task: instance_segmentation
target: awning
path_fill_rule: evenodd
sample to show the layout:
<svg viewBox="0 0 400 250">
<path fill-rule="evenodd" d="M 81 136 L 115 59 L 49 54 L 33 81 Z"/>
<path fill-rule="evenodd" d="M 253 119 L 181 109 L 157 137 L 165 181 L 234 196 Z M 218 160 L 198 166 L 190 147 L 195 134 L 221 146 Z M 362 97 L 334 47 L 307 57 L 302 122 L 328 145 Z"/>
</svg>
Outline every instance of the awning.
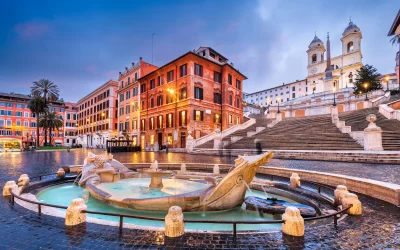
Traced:
<svg viewBox="0 0 400 250">
<path fill-rule="evenodd" d="M 56 140 L 53 142 L 58 143 L 62 143 L 62 140 Z"/>
</svg>

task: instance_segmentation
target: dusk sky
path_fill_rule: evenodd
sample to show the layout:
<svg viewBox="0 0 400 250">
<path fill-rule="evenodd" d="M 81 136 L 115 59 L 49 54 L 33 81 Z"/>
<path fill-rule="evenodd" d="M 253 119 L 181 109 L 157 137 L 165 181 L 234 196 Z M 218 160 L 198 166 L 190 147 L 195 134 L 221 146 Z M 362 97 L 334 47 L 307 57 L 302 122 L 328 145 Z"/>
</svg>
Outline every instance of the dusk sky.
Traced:
<svg viewBox="0 0 400 250">
<path fill-rule="evenodd" d="M 33 81 L 46 78 L 56 83 L 60 88 L 62 98 L 66 101 L 76 101 L 110 79 L 118 80 L 118 72 L 142 58 L 151 63 L 151 37 L 154 32 L 154 65 L 161 66 L 181 55 L 200 46 L 209 46 L 227 57 L 249 79 L 244 82 L 244 92 L 251 92 L 305 78 L 307 61 L 306 50 L 315 33 L 325 42 L 328 31 L 331 38 L 332 56 L 337 56 L 341 51 L 340 38 L 350 19 L 361 29 L 363 37 L 361 47 L 364 64 L 373 64 L 382 74 L 394 72 L 396 47 L 389 43 L 388 31 L 400 7 L 398 0 L 322 1 L 252 1 L 100 1 L 33 1 L 3 0 L 0 4 L 0 91 L 28 94 Z"/>
</svg>

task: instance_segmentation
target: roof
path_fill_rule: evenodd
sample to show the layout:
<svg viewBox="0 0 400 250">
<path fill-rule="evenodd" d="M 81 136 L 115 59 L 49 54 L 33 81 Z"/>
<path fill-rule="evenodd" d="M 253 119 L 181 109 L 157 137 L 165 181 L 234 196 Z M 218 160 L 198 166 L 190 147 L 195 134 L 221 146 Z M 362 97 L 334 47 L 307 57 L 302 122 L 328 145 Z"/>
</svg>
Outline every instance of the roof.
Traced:
<svg viewBox="0 0 400 250">
<path fill-rule="evenodd" d="M 262 92 L 273 90 L 279 88 L 281 88 L 285 86 L 290 85 L 294 83 L 302 82 L 307 80 L 308 79 L 303 79 L 301 80 L 297 80 L 293 82 L 288 83 L 281 85 L 280 85 L 270 88 L 258 91 L 250 93 L 247 93 L 246 96 L 247 98 L 247 95 L 251 95 L 256 94 Z"/>
<path fill-rule="evenodd" d="M 160 70 L 181 59 L 188 55 L 193 55 L 197 57 L 201 58 L 210 62 L 216 65 L 221 66 L 227 66 L 229 67 L 242 76 L 246 79 L 248 79 L 247 77 L 228 63 L 222 65 L 218 63 L 207 58 L 201 56 L 191 51 L 189 51 L 181 56 L 167 63 L 155 70 L 143 76 L 136 81 L 139 81 L 148 76 L 152 74 L 158 70 Z"/>
<path fill-rule="evenodd" d="M 394 20 L 392 25 L 388 33 L 388 37 L 389 36 L 395 35 L 395 32 L 397 28 L 400 24 L 400 8 L 399 10 L 396 17 L 395 16 L 395 20 Z"/>
<path fill-rule="evenodd" d="M 355 28 L 359 29 L 357 25 L 356 25 L 351 21 L 350 20 L 349 24 L 345 29 L 342 35 L 343 35 L 348 31 L 352 29 L 356 29 Z"/>
<path fill-rule="evenodd" d="M 228 60 L 229 59 L 225 57 L 221 54 L 210 47 L 202 46 L 200 46 L 199 49 L 196 50 L 197 53 L 200 49 L 208 49 L 215 54 L 216 54 L 220 57 L 226 60 L 227 62 Z"/>
<path fill-rule="evenodd" d="M 321 39 L 320 39 L 315 35 L 314 39 L 310 42 L 310 45 L 316 42 L 318 42 L 323 43 Z"/>
</svg>

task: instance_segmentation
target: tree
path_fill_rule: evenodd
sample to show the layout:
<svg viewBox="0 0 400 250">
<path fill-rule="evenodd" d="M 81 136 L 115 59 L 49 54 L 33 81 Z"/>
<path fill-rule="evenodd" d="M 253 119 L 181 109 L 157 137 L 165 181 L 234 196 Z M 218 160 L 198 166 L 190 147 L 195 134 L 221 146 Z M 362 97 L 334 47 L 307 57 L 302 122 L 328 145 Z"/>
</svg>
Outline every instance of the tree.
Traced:
<svg viewBox="0 0 400 250">
<path fill-rule="evenodd" d="M 42 97 L 35 95 L 37 96 L 33 96 L 31 100 L 29 101 L 28 106 L 31 111 L 31 112 L 35 114 L 37 120 L 36 127 L 36 147 L 40 146 L 39 145 L 39 117 L 41 113 L 46 112 L 44 111 L 48 108 L 47 107 Z"/>
<path fill-rule="evenodd" d="M 53 141 L 52 135 L 52 131 L 58 131 L 63 125 L 63 120 L 58 117 L 56 112 L 52 112 L 46 111 L 40 116 L 39 122 L 40 126 L 47 130 L 48 128 L 49 132 L 49 143 L 51 147 L 52 143 L 52 139 Z M 45 143 L 47 143 L 47 134 L 45 134 Z"/>
<path fill-rule="evenodd" d="M 362 66 L 359 70 L 355 70 L 357 71 L 356 78 L 355 80 L 353 89 L 355 94 L 358 95 L 361 93 L 365 93 L 370 91 L 382 89 L 382 87 L 379 77 L 380 79 L 380 74 L 378 73 L 376 68 L 371 65 L 365 64 L 367 65 Z"/>
<path fill-rule="evenodd" d="M 57 101 L 59 97 L 59 91 L 58 86 L 49 80 L 47 79 L 41 79 L 32 83 L 35 84 L 31 87 L 31 91 L 33 95 L 37 95 L 42 96 L 46 103 L 49 102 L 53 101 Z"/>
<path fill-rule="evenodd" d="M 32 83 L 35 84 L 31 87 L 31 91 L 32 95 L 36 95 L 42 97 L 46 106 L 47 106 L 48 101 L 49 102 L 57 101 L 59 97 L 59 91 L 58 86 L 49 80 L 47 79 L 41 79 Z M 47 144 L 47 126 L 43 127 L 45 138 L 45 142 L 43 143 Z M 42 123 L 46 125 L 46 122 Z"/>
</svg>

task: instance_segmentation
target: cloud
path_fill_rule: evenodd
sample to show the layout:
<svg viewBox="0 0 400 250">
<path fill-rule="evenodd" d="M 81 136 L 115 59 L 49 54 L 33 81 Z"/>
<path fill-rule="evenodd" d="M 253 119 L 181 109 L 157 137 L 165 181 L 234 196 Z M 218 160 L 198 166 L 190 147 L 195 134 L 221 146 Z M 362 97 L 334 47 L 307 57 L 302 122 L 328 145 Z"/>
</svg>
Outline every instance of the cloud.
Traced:
<svg viewBox="0 0 400 250">
<path fill-rule="evenodd" d="M 36 21 L 30 21 L 24 23 L 16 24 L 14 28 L 15 32 L 17 33 L 19 37 L 26 39 L 27 38 L 32 38 L 39 37 L 46 33 L 50 31 L 50 26 L 48 23 Z"/>
</svg>

